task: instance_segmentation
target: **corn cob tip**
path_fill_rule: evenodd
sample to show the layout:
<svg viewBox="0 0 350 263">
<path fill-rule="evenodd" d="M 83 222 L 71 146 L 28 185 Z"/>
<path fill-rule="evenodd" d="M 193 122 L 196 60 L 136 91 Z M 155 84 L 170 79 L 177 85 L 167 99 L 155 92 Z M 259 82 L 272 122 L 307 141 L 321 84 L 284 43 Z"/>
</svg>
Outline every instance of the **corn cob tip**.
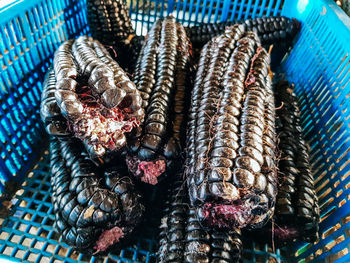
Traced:
<svg viewBox="0 0 350 263">
<path fill-rule="evenodd" d="M 96 242 L 96 246 L 93 248 L 96 250 L 96 254 L 100 252 L 104 252 L 105 251 L 110 247 L 116 244 L 120 239 L 124 237 L 124 234 L 122 229 L 116 226 L 117 227 L 114 227 L 101 233 L 101 234 Z"/>
<path fill-rule="evenodd" d="M 156 185 L 158 182 L 158 177 L 162 175 L 165 171 L 167 166 L 164 157 L 160 157 L 154 160 L 148 161 L 143 161 L 134 156 L 127 156 L 126 159 L 127 164 L 130 171 L 134 176 L 138 177 L 141 181 L 152 185 Z"/>
<path fill-rule="evenodd" d="M 186 192 L 187 190 L 181 179 L 172 182 L 172 186 L 166 199 L 166 204 L 161 222 L 160 228 L 158 257 L 156 262 L 160 263 L 181 262 L 194 263 L 203 262 L 213 262 L 228 263 L 239 262 L 242 247 L 241 236 L 241 231 L 237 228 L 232 228 L 229 230 L 212 227 L 206 228 L 199 222 L 196 213 L 195 208 L 190 205 Z M 176 177 L 181 178 L 183 173 L 177 173 Z"/>
</svg>

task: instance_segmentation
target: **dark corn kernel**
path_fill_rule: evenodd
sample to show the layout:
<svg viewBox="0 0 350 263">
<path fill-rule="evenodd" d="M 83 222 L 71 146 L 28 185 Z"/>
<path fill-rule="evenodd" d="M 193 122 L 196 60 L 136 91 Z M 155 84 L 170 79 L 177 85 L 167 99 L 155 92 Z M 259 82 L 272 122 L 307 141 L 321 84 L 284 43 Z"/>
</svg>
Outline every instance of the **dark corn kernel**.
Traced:
<svg viewBox="0 0 350 263">
<path fill-rule="evenodd" d="M 314 181 L 309 160 L 308 149 L 302 135 L 302 129 L 300 125 L 300 112 L 297 99 L 293 91 L 294 87 L 289 85 L 287 81 L 280 81 L 275 85 L 276 99 L 276 104 L 282 106 L 277 112 L 278 117 L 276 121 L 277 132 L 280 140 L 279 149 L 281 153 L 281 157 L 279 163 L 279 182 L 280 186 L 277 198 L 275 220 L 277 224 L 288 227 L 298 229 L 297 237 L 306 242 L 315 242 L 318 237 L 318 225 L 320 214 L 318 204 L 318 199 L 314 187 Z"/>
<path fill-rule="evenodd" d="M 41 99 L 40 112 L 41 118 L 44 123 L 47 133 L 57 137 L 66 137 L 71 135 L 71 132 L 69 131 L 68 124 L 65 118 L 62 116 L 61 111 L 58 105 L 55 97 L 56 87 L 56 80 L 54 71 L 51 67 L 46 75 L 44 82 L 42 94 Z"/>
</svg>

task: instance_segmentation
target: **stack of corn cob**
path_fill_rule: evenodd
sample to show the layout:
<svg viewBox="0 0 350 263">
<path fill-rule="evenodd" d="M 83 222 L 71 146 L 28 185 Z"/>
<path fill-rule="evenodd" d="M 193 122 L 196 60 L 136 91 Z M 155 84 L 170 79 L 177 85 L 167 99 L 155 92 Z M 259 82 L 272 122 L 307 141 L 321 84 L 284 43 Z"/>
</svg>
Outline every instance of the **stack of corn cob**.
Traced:
<svg viewBox="0 0 350 263">
<path fill-rule="evenodd" d="M 282 151 L 278 178 L 275 121 L 275 102 L 269 73 L 270 56 L 262 46 L 277 42 L 295 33 L 297 22 L 283 18 L 247 20 L 244 25 L 213 25 L 189 30 L 194 42 L 201 46 L 207 41 L 201 52 L 196 77 L 193 84 L 192 46 L 184 28 L 171 16 L 157 21 L 149 32 L 134 66 L 134 84 L 99 42 L 85 36 L 64 42 L 55 54 L 54 66 L 47 74 L 42 96 L 41 115 L 49 134 L 55 137 L 51 142 L 51 165 L 53 197 L 57 228 L 62 232 L 64 240 L 77 249 L 92 253 L 104 252 L 129 235 L 141 219 L 145 209 L 141 202 L 141 197 L 127 171 L 144 182 L 155 185 L 162 174 L 175 174 L 173 170 L 181 170 L 171 188 L 161 226 L 160 245 L 158 262 L 235 262 L 239 260 L 242 245 L 240 228 L 256 229 L 265 225 L 277 210 L 273 220 L 293 234 L 288 237 L 295 238 L 294 232 L 306 231 L 303 240 L 314 241 L 317 237 L 319 214 L 306 147 L 301 135 L 296 100 L 283 83 L 277 89 L 277 104 L 284 104 L 277 122 L 277 130 L 281 139 L 279 147 Z M 123 2 L 108 0 L 88 1 L 88 15 L 92 34 L 121 51 L 120 43 L 131 39 L 137 41 Z M 208 33 L 199 38 L 197 32 Z M 297 224 L 291 224 L 296 217 Z M 120 158 L 116 163 L 116 153 Z"/>
<path fill-rule="evenodd" d="M 135 64 L 144 39 L 141 35 L 137 37 L 132 25 L 128 10 L 123 0 L 87 0 L 87 14 L 88 22 L 91 32 L 92 37 L 98 40 L 103 44 L 109 46 L 118 52 L 116 59 L 128 72 L 133 73 Z M 110 55 L 114 55 L 112 51 Z"/>
</svg>

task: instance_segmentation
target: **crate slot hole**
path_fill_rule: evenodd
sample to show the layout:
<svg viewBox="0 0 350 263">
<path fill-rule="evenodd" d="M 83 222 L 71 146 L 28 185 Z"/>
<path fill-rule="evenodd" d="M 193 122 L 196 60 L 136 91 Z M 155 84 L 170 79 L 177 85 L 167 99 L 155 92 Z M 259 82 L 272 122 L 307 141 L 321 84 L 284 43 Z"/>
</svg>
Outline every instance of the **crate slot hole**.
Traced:
<svg viewBox="0 0 350 263">
<path fill-rule="evenodd" d="M 24 194 L 23 195 L 23 196 L 28 198 L 32 198 L 32 197 L 34 193 L 32 191 L 26 190 Z"/>
<path fill-rule="evenodd" d="M 346 161 L 343 165 L 339 167 L 339 171 L 345 170 L 343 169 L 350 163 L 350 159 Z M 343 181 L 350 173 L 350 171 L 349 171 L 344 179 L 342 178 Z"/>
<path fill-rule="evenodd" d="M 40 193 L 38 193 L 35 198 L 37 199 L 35 200 L 44 200 L 45 195 L 44 195 Z"/>
<path fill-rule="evenodd" d="M 344 187 L 345 189 L 349 189 L 350 185 L 350 182 L 348 182 Z"/>
<path fill-rule="evenodd" d="M 339 244 L 343 241 L 345 240 L 345 239 L 344 235 L 342 235 L 338 237 L 334 240 L 333 240 L 326 245 L 325 246 L 325 251 L 329 251 L 335 246 Z"/>
<path fill-rule="evenodd" d="M 13 247 L 9 247 L 7 246 L 4 251 L 3 254 L 6 255 L 10 256 L 12 253 L 12 251 L 15 249 Z"/>
<path fill-rule="evenodd" d="M 16 243 L 14 244 L 18 244 L 21 239 L 21 236 L 15 235 L 14 234 L 11 238 L 11 242 Z"/>
<path fill-rule="evenodd" d="M 333 187 L 334 186 L 335 189 L 340 183 L 340 181 L 338 180 L 334 183 Z"/>
<path fill-rule="evenodd" d="M 53 230 L 51 235 L 51 239 L 54 240 L 58 241 L 59 240 L 61 236 L 57 231 Z"/>
<path fill-rule="evenodd" d="M 0 235 L 0 240 L 6 240 L 8 238 L 9 234 L 9 233 L 2 231 Z"/>
<path fill-rule="evenodd" d="M 314 183 L 315 185 L 327 175 L 327 171 L 323 171 L 319 177 L 318 175 L 317 179 L 316 177 Z"/>
<path fill-rule="evenodd" d="M 23 217 L 26 221 L 30 221 L 31 223 L 33 215 L 33 214 L 28 212 L 26 213 L 25 213 Z"/>
<path fill-rule="evenodd" d="M 15 255 L 16 258 L 23 259 L 25 254 L 25 251 L 21 250 L 18 250 Z"/>
<path fill-rule="evenodd" d="M 338 223 L 339 224 L 337 224 L 331 228 L 330 228 L 323 233 L 322 235 L 322 239 L 324 239 L 335 232 L 336 231 L 342 226 Z"/>
<path fill-rule="evenodd" d="M 34 246 L 34 248 L 41 250 L 42 250 L 42 249 L 45 244 L 45 242 L 41 241 L 37 241 Z"/>
<path fill-rule="evenodd" d="M 59 256 L 66 257 L 68 252 L 68 248 L 64 247 L 61 246 L 58 251 L 57 253 Z"/>
<path fill-rule="evenodd" d="M 341 219 L 343 225 L 344 225 L 350 222 L 350 215 L 345 216 L 347 217 Z"/>
<path fill-rule="evenodd" d="M 38 231 L 38 228 L 34 226 L 31 226 L 29 230 L 29 233 L 33 235 L 37 235 Z"/>
<path fill-rule="evenodd" d="M 315 256 L 316 257 L 317 257 L 321 255 L 322 255 L 323 251 L 322 249 L 318 249 L 317 251 L 316 249 Z"/>
<path fill-rule="evenodd" d="M 340 201 L 338 207 L 339 205 L 339 208 L 345 204 L 346 204 L 346 199 L 344 199 Z"/>
<path fill-rule="evenodd" d="M 320 203 L 320 208 L 323 209 L 323 207 L 327 206 L 333 202 L 334 200 L 333 196 L 332 198 L 331 196 L 328 200 L 327 198 L 327 201 L 323 203 Z"/>
<path fill-rule="evenodd" d="M 335 212 L 337 208 L 335 207 L 331 208 L 333 209 L 328 210 L 325 214 L 321 216 L 320 221 L 321 222 L 323 221 L 328 217 Z"/>
<path fill-rule="evenodd" d="M 344 181 L 350 174 L 350 169 L 347 173 L 346 171 L 346 174 L 341 177 L 341 180 Z"/>
<path fill-rule="evenodd" d="M 34 222 L 38 223 L 42 223 L 42 222 L 44 218 L 38 215 L 37 214 L 34 220 Z"/>
<path fill-rule="evenodd" d="M 21 207 L 27 207 L 28 202 L 24 200 L 22 200 L 19 205 Z"/>
<path fill-rule="evenodd" d="M 17 231 L 18 230 L 22 232 L 25 232 L 26 228 L 27 230 L 28 225 L 21 223 L 19 223 L 17 227 Z"/>
<path fill-rule="evenodd" d="M 321 191 L 329 182 L 329 179 L 326 180 L 319 186 L 315 189 L 317 193 Z"/>
<path fill-rule="evenodd" d="M 338 192 L 337 190 L 336 197 L 339 197 L 343 192 L 343 190 L 339 190 Z"/>
<path fill-rule="evenodd" d="M 53 220 L 49 218 L 47 218 L 45 222 L 45 225 L 49 226 L 53 226 L 54 224 L 54 220 Z"/>
<path fill-rule="evenodd" d="M 31 262 L 35 262 L 39 255 L 38 254 L 30 253 L 29 258 L 28 256 L 28 261 Z"/>
<path fill-rule="evenodd" d="M 57 246 L 53 244 L 51 244 L 49 243 L 45 250 L 47 250 L 45 251 L 53 254 L 54 253 Z"/>
<path fill-rule="evenodd" d="M 37 209 L 39 205 L 35 202 L 31 202 L 29 206 L 28 207 L 28 208 L 33 210 L 37 210 Z"/>
<path fill-rule="evenodd" d="M 42 257 L 40 260 L 40 263 L 49 263 L 50 262 L 50 258 L 46 257 Z"/>
<path fill-rule="evenodd" d="M 318 196 L 320 202 L 323 198 L 324 198 L 330 193 L 332 189 L 330 188 L 327 189 L 327 190 L 323 192 L 324 193 Z"/>
<path fill-rule="evenodd" d="M 22 245 L 26 247 L 30 247 L 34 239 L 26 237 L 27 238 L 24 238 L 23 242 L 22 240 Z"/>
<path fill-rule="evenodd" d="M 48 212 L 50 208 L 48 206 L 44 205 L 42 205 L 40 209 L 41 212 L 47 213 Z"/>
<path fill-rule="evenodd" d="M 344 249 L 340 251 L 326 257 L 326 262 L 334 262 L 339 259 L 343 257 L 344 256 L 348 255 L 349 251 L 348 252 L 348 248 L 344 248 Z"/>
<path fill-rule="evenodd" d="M 47 238 L 49 233 L 49 231 L 45 229 L 42 229 L 42 228 L 37 232 L 40 232 L 40 237 L 42 237 Z"/>
<path fill-rule="evenodd" d="M 50 186 L 45 184 L 43 185 L 42 186 L 42 190 L 44 191 L 48 191 L 50 187 Z"/>
</svg>

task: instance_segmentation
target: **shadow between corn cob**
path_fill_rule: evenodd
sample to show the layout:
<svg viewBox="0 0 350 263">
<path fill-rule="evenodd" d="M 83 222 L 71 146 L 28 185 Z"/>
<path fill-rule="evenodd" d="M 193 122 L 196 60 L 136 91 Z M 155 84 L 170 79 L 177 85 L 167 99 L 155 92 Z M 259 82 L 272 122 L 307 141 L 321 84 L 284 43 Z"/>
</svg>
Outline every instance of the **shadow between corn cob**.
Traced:
<svg viewBox="0 0 350 263">
<path fill-rule="evenodd" d="M 262 44 L 265 48 L 272 44 L 277 47 L 282 48 L 290 46 L 295 36 L 299 30 L 300 26 L 299 21 L 282 16 L 280 17 L 261 17 L 253 19 L 249 19 L 241 22 L 241 24 L 245 26 L 246 31 L 253 31 L 257 33 L 260 39 Z M 221 34 L 225 31 L 226 27 L 233 25 L 238 22 L 222 22 L 224 23 L 203 24 L 198 26 L 194 26 L 186 29 L 188 35 L 195 49 L 200 49 L 209 41 L 214 37 Z"/>
</svg>

